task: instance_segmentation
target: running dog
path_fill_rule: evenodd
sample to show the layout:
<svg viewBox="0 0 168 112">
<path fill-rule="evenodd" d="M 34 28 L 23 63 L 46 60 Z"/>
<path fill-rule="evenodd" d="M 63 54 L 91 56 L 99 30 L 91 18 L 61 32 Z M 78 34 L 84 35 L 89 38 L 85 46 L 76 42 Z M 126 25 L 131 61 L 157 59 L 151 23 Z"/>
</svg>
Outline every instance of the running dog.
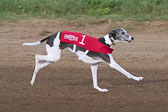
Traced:
<svg viewBox="0 0 168 112">
<path fill-rule="evenodd" d="M 90 64 L 93 82 L 93 87 L 99 91 L 102 92 L 108 92 L 108 90 L 107 89 L 103 89 L 98 86 L 97 77 L 97 71 L 99 63 L 103 62 L 107 63 L 110 67 L 115 69 L 120 72 L 128 78 L 131 79 L 135 79 L 133 80 L 139 81 L 143 79 L 143 77 L 137 77 L 131 74 L 125 70 L 119 65 L 116 63 L 111 54 L 113 50 L 112 47 L 113 46 L 118 42 L 127 42 L 129 43 L 134 40 L 134 37 L 130 36 L 124 29 L 120 28 L 116 29 L 114 29 L 104 36 L 105 37 L 97 38 L 91 37 L 87 35 L 81 33 L 65 31 L 61 32 L 58 32 L 39 41 L 31 43 L 25 43 L 22 45 L 31 46 L 36 46 L 40 44 L 45 41 L 47 41 L 46 44 L 46 49 L 47 55 L 42 55 L 36 54 L 35 57 L 35 68 L 33 76 L 31 82 L 30 80 L 31 85 L 33 85 L 35 81 L 36 76 L 39 70 L 46 66 L 59 60 L 60 60 L 62 50 L 66 48 L 68 48 L 73 53 L 77 55 L 78 59 L 84 62 L 85 63 Z"/>
</svg>

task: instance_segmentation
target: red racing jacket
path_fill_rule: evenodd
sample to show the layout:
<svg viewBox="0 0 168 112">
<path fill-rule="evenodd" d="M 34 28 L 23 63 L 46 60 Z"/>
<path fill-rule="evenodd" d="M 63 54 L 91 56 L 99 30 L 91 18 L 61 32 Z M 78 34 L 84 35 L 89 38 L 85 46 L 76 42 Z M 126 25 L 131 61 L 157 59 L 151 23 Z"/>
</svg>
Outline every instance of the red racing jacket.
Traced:
<svg viewBox="0 0 168 112">
<path fill-rule="evenodd" d="M 107 54 L 111 54 L 113 51 L 113 49 L 108 46 L 103 44 L 100 42 L 99 42 L 98 38 L 96 38 L 86 35 L 82 33 L 75 32 L 63 31 L 61 35 L 61 39 L 60 37 L 61 42 L 67 43 L 74 44 L 81 47 L 85 48 L 87 50 L 95 52 L 103 53 Z"/>
</svg>

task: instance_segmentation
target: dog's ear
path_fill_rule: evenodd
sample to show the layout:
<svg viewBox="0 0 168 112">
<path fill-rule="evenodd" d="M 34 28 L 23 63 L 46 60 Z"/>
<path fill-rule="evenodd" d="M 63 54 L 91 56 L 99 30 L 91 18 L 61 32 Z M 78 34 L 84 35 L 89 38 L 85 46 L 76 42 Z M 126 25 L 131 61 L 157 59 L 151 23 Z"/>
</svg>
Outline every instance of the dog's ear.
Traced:
<svg viewBox="0 0 168 112">
<path fill-rule="evenodd" d="M 110 38 L 113 37 L 115 41 L 116 39 L 116 30 L 112 30 L 109 32 L 109 36 Z"/>
</svg>

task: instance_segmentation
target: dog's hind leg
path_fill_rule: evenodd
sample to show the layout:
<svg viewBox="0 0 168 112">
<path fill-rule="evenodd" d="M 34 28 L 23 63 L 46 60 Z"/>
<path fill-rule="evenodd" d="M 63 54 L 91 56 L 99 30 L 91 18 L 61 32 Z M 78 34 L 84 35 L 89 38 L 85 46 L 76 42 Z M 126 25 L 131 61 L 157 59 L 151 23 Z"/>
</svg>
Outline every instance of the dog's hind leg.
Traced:
<svg viewBox="0 0 168 112">
<path fill-rule="evenodd" d="M 36 54 L 35 57 L 35 61 L 36 65 L 35 63 L 35 68 L 32 79 L 30 82 L 32 86 L 34 84 L 36 77 L 37 74 L 39 70 L 48 65 L 51 63 L 56 62 L 60 59 L 61 52 L 60 45 L 60 38 L 59 40 L 60 33 L 58 33 L 53 41 L 52 39 L 50 40 L 51 39 L 47 40 L 50 42 L 47 42 L 46 47 L 47 55 L 40 55 Z M 44 63 L 40 63 L 40 61 L 45 61 Z"/>
<path fill-rule="evenodd" d="M 35 81 L 36 77 L 37 74 L 39 70 L 48 65 L 52 63 L 52 62 L 47 61 L 43 63 L 39 63 L 39 62 L 40 61 L 36 62 L 35 68 L 32 79 L 30 82 L 32 86 L 33 85 Z"/>
<path fill-rule="evenodd" d="M 143 77 L 137 77 L 131 74 L 125 70 L 119 65 L 115 62 L 112 56 L 112 55 L 109 54 L 110 61 L 110 65 L 109 63 L 110 67 L 111 67 L 117 70 L 130 79 L 135 79 L 133 80 L 139 81 L 143 79 Z"/>
<path fill-rule="evenodd" d="M 103 89 L 98 86 L 97 78 L 97 74 L 98 64 L 96 65 L 91 65 L 91 69 L 93 82 L 93 87 L 99 91 L 102 92 L 108 92 L 108 90 L 107 89 Z"/>
<path fill-rule="evenodd" d="M 35 61 L 36 65 L 35 63 L 35 68 L 32 79 L 30 82 L 32 86 L 33 85 L 35 81 L 36 77 L 37 74 L 39 70 L 48 65 L 51 63 L 58 62 L 56 61 L 60 60 L 61 50 L 58 46 L 48 47 L 50 46 L 46 45 L 48 55 L 40 55 L 36 54 L 35 57 Z M 40 61 L 46 61 L 44 63 L 40 63 Z"/>
</svg>

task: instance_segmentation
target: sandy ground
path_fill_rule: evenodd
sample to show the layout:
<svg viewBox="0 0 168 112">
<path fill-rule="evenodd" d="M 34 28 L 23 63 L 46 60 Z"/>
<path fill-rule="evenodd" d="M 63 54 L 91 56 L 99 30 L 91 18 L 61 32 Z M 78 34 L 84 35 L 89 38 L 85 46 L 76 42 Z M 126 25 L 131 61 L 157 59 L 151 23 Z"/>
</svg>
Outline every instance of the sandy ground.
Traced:
<svg viewBox="0 0 168 112">
<path fill-rule="evenodd" d="M 168 21 L 142 22 L 144 23 L 125 21 L 114 22 L 109 20 L 101 20 L 86 22 L 79 22 L 56 19 L 58 20 L 42 19 L 30 19 L 14 22 L 0 21 L 0 112 L 167 112 L 168 110 L 168 35 Z M 100 87 L 109 89 L 109 93 L 101 93 L 93 89 L 90 69 L 89 65 L 83 63 L 77 60 L 76 56 L 67 50 L 63 51 L 62 56 L 60 61 L 45 68 L 40 71 L 34 86 L 30 86 L 29 80 L 30 82 L 34 68 L 34 54 L 45 54 L 45 44 L 34 47 L 23 47 L 21 44 L 25 42 L 31 42 L 39 40 L 58 31 L 68 30 L 80 32 L 97 37 L 103 37 L 109 30 L 118 27 L 122 27 L 129 30 L 127 31 L 135 37 L 135 41 L 129 44 L 125 43 L 120 43 L 116 45 L 113 55 L 115 59 L 120 65 L 131 73 L 137 76 L 143 76 L 144 80 L 140 82 L 128 79 L 116 70 L 112 69 L 107 64 L 101 64 L 98 71 L 99 77 L 98 79 Z"/>
</svg>

